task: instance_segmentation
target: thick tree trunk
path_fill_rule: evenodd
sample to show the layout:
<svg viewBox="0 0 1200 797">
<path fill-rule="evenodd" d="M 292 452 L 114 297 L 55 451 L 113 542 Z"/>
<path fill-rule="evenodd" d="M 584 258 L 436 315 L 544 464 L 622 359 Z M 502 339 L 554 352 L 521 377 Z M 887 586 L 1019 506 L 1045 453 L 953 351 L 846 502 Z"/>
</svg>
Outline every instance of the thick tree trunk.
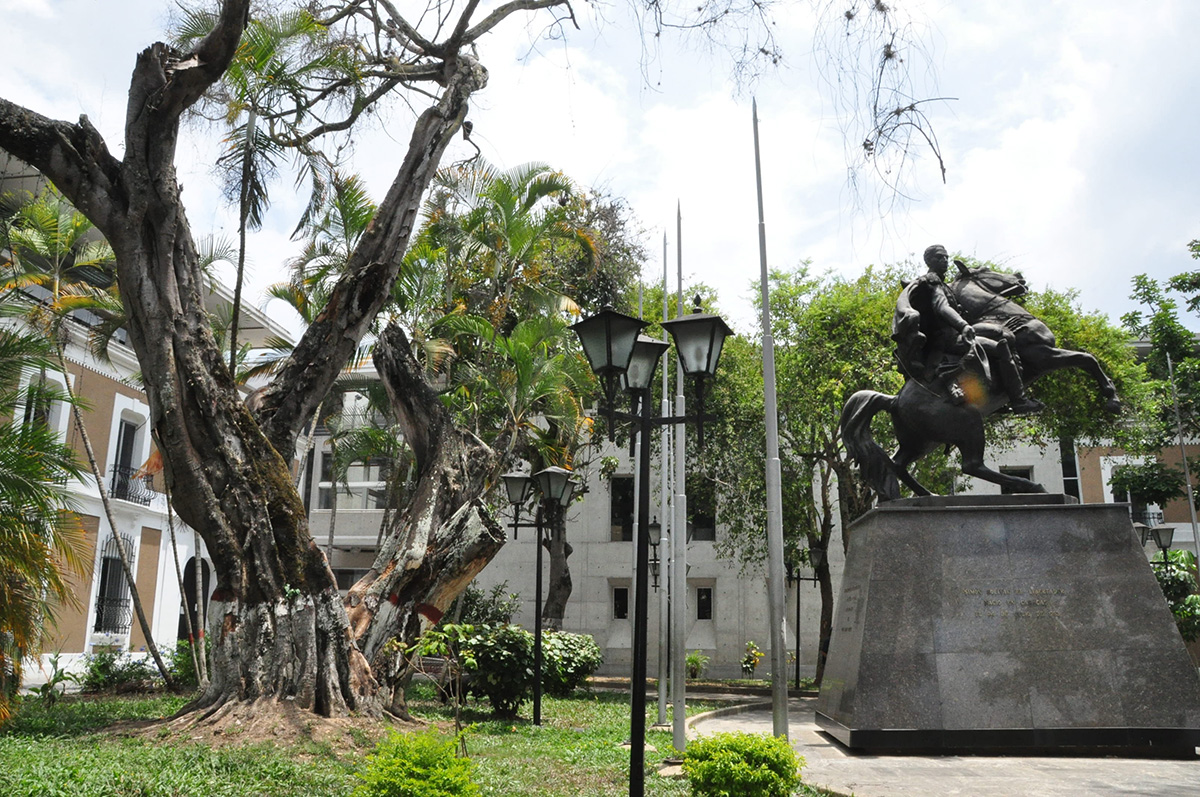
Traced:
<svg viewBox="0 0 1200 797">
<path fill-rule="evenodd" d="M 544 627 L 549 630 L 562 631 L 566 607 L 573 588 L 568 559 L 573 551 L 572 546 L 566 541 L 565 526 L 565 511 L 561 510 L 554 512 L 549 541 L 545 545 L 548 552 L 550 565 L 547 592 L 543 608 Z"/>
<path fill-rule="evenodd" d="M 396 650 L 389 642 L 411 643 L 426 628 L 437 622 L 455 599 L 504 544 L 505 530 L 487 510 L 483 499 L 498 477 L 502 457 L 479 439 L 458 427 L 429 385 L 403 331 L 393 323 L 385 330 L 376 346 L 374 360 L 407 441 L 414 451 L 418 476 L 415 490 L 406 508 L 395 516 L 372 568 L 350 591 L 346 599 L 353 635 L 365 656 L 380 673 L 392 672 L 389 686 L 394 686 L 405 670 L 394 666 Z M 402 710 L 402 695 L 393 693 L 392 705 Z"/>
<path fill-rule="evenodd" d="M 825 464 L 818 464 L 816 470 L 819 475 L 820 507 L 818 516 L 820 527 L 815 541 L 810 534 L 809 543 L 810 550 L 818 548 L 827 552 L 821 565 L 815 569 L 821 596 L 821 603 L 815 685 L 819 688 L 822 681 L 832 632 L 834 602 L 828 552 L 833 530 L 833 509 L 831 498 L 833 469 Z M 843 540 L 845 537 L 845 526 L 843 525 Z"/>
<path fill-rule="evenodd" d="M 816 570 L 821 598 L 818 651 L 815 678 L 815 686 L 819 689 L 822 682 L 832 632 L 833 618 L 833 594 L 831 576 L 827 560 Z"/>
</svg>

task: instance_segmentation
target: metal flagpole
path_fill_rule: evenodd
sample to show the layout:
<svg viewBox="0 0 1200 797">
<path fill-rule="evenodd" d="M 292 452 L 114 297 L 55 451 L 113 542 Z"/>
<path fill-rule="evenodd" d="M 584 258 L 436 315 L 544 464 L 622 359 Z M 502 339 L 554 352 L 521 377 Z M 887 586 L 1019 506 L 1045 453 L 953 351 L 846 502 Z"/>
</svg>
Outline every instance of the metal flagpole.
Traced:
<svg viewBox="0 0 1200 797">
<path fill-rule="evenodd" d="M 669 531 L 672 525 L 669 518 L 670 496 L 669 491 L 670 425 L 664 424 L 660 431 L 661 468 L 660 507 L 659 517 L 661 521 L 659 539 L 651 542 L 659 547 L 660 592 L 659 597 L 659 657 L 658 680 L 658 725 L 665 726 L 667 713 L 670 653 L 669 646 L 670 633 L 669 600 L 672 583 L 670 569 Z M 667 252 L 667 235 L 664 230 L 663 248 L 662 318 L 666 320 L 668 311 L 667 276 L 668 267 Z M 663 366 L 660 417 L 668 417 L 670 412 L 668 368 Z M 667 331 L 663 330 L 663 341 L 669 343 Z"/>
<path fill-rule="evenodd" d="M 632 525 L 633 555 L 630 572 L 636 575 L 631 581 L 630 599 L 633 606 L 638 606 L 638 591 L 643 588 L 636 577 L 637 571 L 638 542 L 640 531 L 640 523 L 637 509 L 640 505 L 640 493 L 645 487 L 641 482 L 641 476 L 639 466 L 641 450 L 644 443 L 642 435 L 630 430 L 634 436 L 632 453 L 633 477 L 633 512 Z M 643 318 L 643 288 L 639 273 L 638 298 L 638 317 Z M 631 702 L 635 700 L 635 692 L 640 688 L 644 689 L 644 684 L 639 685 L 631 678 L 630 690 Z M 636 633 L 636 624 L 646 622 L 648 618 L 638 617 L 635 612 L 632 624 Z"/>
<path fill-rule="evenodd" d="M 781 468 L 779 456 L 777 400 L 773 339 L 770 312 L 766 242 L 756 100 L 752 100 L 752 114 L 758 210 L 758 232 L 761 276 L 762 336 L 766 438 L 766 472 L 767 516 L 769 628 L 772 668 L 773 734 L 786 738 L 789 732 L 786 663 L 784 601 L 785 592 L 784 578 L 781 482 Z"/>
<path fill-rule="evenodd" d="M 686 548 L 687 500 L 685 492 L 686 478 L 685 462 L 686 450 L 685 430 L 681 427 L 675 433 L 675 491 L 671 532 L 673 555 L 671 578 L 673 592 L 671 604 L 672 626 L 671 648 L 672 668 L 671 684 L 673 709 L 673 747 L 681 753 L 686 749 L 686 707 L 685 670 L 688 590 L 686 581 L 687 559 Z M 681 209 L 677 202 L 677 317 L 683 318 L 681 219 Z M 677 353 L 675 416 L 686 417 L 683 364 Z"/>
</svg>

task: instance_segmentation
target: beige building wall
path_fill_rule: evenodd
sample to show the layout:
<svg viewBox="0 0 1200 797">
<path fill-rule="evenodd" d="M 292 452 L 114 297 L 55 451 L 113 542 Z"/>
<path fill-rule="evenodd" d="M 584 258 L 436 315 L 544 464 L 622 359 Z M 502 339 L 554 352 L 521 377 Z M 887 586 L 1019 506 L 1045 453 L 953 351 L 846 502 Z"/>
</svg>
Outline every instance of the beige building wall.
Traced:
<svg viewBox="0 0 1200 797">
<path fill-rule="evenodd" d="M 148 621 L 152 621 L 154 615 L 157 580 L 162 534 L 161 530 L 143 526 L 136 566 L 135 580 L 142 606 Z M 131 627 L 130 648 L 136 651 L 146 645 L 146 638 L 135 613 Z"/>
<path fill-rule="evenodd" d="M 83 367 L 75 363 L 68 363 L 73 389 L 77 395 L 87 402 L 89 409 L 83 413 L 83 422 L 99 466 L 103 469 L 108 461 L 108 448 L 113 426 L 116 420 L 114 416 L 115 398 L 120 395 L 144 402 L 144 396 L 138 391 L 108 376 Z M 86 463 L 86 453 L 77 428 L 72 420 L 67 433 L 67 442 L 78 451 L 81 458 Z"/>
<path fill-rule="evenodd" d="M 95 560 L 100 521 L 98 517 L 87 515 L 80 515 L 80 522 L 84 532 L 84 545 L 80 555 L 84 574 L 71 574 L 67 577 L 78 605 L 64 605 L 59 608 L 55 624 L 51 630 L 45 648 L 47 652 L 81 653 L 85 650 L 88 634 L 89 604 L 93 589 L 93 569 L 92 564 Z"/>
</svg>

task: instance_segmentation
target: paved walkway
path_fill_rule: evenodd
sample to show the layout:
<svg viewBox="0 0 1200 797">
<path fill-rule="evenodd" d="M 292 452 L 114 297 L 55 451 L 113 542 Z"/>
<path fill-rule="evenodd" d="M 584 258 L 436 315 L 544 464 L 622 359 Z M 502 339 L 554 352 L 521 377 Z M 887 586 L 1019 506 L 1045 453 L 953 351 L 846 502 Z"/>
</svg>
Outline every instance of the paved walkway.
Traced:
<svg viewBox="0 0 1200 797">
<path fill-rule="evenodd" d="M 856 797 L 1050 797 L 1108 797 L 1112 795 L 1144 795 L 1148 797 L 1180 797 L 1200 794 L 1200 760 L 1188 761 L 1135 758 L 1075 758 L 1000 756 L 922 756 L 868 755 L 853 753 L 820 731 L 814 720 L 815 698 L 792 698 L 789 703 L 789 727 L 793 746 L 807 759 L 803 774 L 805 782 Z M 721 710 L 689 721 L 692 735 L 738 730 L 772 733 L 772 716 L 770 703 L 755 703 Z"/>
</svg>

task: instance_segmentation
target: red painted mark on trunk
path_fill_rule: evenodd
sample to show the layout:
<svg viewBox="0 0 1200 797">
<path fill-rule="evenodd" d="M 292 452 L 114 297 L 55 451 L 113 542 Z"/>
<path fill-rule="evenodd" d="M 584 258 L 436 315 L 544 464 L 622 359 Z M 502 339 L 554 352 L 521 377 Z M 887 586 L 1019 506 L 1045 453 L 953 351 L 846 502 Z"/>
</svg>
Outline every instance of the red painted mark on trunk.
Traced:
<svg viewBox="0 0 1200 797">
<path fill-rule="evenodd" d="M 417 612 L 434 624 L 438 623 L 443 618 L 443 612 L 438 609 L 434 606 L 422 602 L 415 607 Z"/>
</svg>

